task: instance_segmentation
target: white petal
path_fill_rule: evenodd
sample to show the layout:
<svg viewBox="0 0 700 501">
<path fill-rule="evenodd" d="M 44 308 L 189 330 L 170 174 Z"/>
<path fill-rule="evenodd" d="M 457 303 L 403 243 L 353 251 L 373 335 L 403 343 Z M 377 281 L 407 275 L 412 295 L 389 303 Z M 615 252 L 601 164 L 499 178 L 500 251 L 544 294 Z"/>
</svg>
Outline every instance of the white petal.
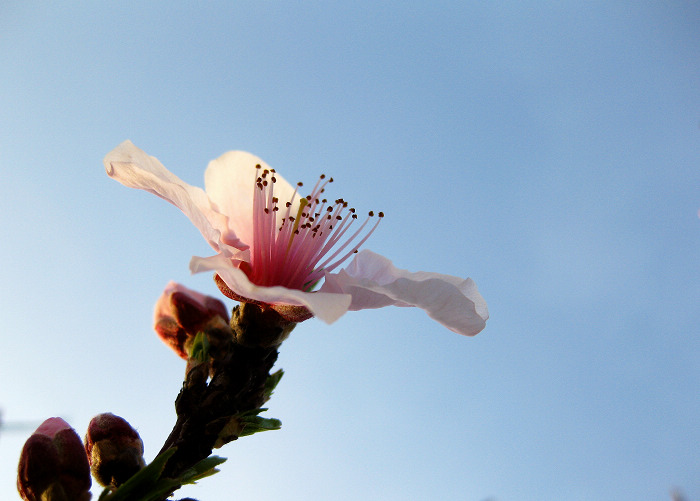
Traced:
<svg viewBox="0 0 700 501">
<path fill-rule="evenodd" d="M 243 297 L 270 304 L 284 304 L 307 307 L 313 315 L 330 324 L 347 312 L 351 302 L 351 296 L 343 293 L 311 292 L 305 292 L 279 286 L 265 287 L 256 285 L 251 282 L 244 272 L 234 266 L 228 258 L 219 254 L 208 258 L 193 257 L 190 263 L 190 269 L 192 273 L 208 271 L 214 271 L 221 277 L 231 290 Z"/>
<path fill-rule="evenodd" d="M 241 239 L 251 245 L 253 244 L 253 197 L 256 179 L 261 175 L 262 170 L 257 169 L 255 165 L 260 165 L 262 169 L 272 170 L 269 166 L 255 155 L 241 151 L 230 151 L 211 161 L 208 166 L 205 173 L 205 189 L 207 194 L 217 210 L 228 217 L 231 228 Z M 285 213 L 285 203 L 291 200 L 295 189 L 279 174 L 275 173 L 274 195 L 279 199 L 280 210 L 277 214 L 279 224 Z M 296 217 L 296 208 L 292 207 L 292 215 Z M 295 202 L 298 207 L 299 196 L 295 196 Z"/>
<path fill-rule="evenodd" d="M 426 311 L 428 315 L 451 330 L 460 334 L 471 336 L 475 335 L 483 329 L 488 318 L 488 311 L 486 303 L 472 280 L 430 272 L 411 272 L 394 267 L 389 259 L 367 250 L 362 250 L 345 269 L 333 274 L 327 274 L 321 292 L 347 293 L 352 295 L 350 310 L 385 307 L 389 305 L 418 307 Z"/>
<path fill-rule="evenodd" d="M 143 189 L 164 199 L 181 209 L 184 213 L 200 231 L 209 244 L 217 251 L 233 256 L 242 257 L 239 251 L 247 248 L 245 241 L 241 241 L 229 227 L 227 217 L 214 209 L 206 193 L 200 188 L 189 185 L 170 172 L 154 157 L 150 156 L 127 140 L 105 156 L 104 163 L 108 175 L 128 187 Z"/>
</svg>

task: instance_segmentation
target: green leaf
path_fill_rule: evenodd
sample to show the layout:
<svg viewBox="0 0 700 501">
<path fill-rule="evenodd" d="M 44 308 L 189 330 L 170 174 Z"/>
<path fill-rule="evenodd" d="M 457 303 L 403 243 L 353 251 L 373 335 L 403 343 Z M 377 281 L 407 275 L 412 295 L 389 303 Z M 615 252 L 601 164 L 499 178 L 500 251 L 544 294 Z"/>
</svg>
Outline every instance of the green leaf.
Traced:
<svg viewBox="0 0 700 501">
<path fill-rule="evenodd" d="M 266 379 L 264 391 L 265 401 L 269 400 L 275 389 L 279 383 L 284 373 L 283 369 L 279 369 L 279 370 L 272 374 Z"/>
<path fill-rule="evenodd" d="M 243 429 L 238 416 L 232 416 L 223 427 L 219 433 L 213 447 L 217 449 L 235 439 L 241 435 Z"/>
<path fill-rule="evenodd" d="M 192 467 L 184 472 L 180 477 L 182 484 L 193 484 L 197 481 L 217 473 L 220 471 L 215 467 L 225 462 L 228 459 L 217 456 L 210 456 L 202 460 Z"/>
<path fill-rule="evenodd" d="M 177 448 L 172 448 L 160 455 L 155 460 L 126 482 L 116 490 L 109 488 L 105 489 L 97 501 L 158 501 L 178 489 L 185 484 L 192 484 L 201 479 L 212 475 L 220 471 L 215 467 L 226 461 L 225 457 L 211 456 L 200 461 L 177 478 L 160 478 L 167 461 L 174 453 Z"/>
<path fill-rule="evenodd" d="M 214 448 L 219 448 L 237 438 L 251 435 L 262 431 L 277 430 L 281 428 L 281 421 L 277 419 L 260 417 L 258 414 L 268 410 L 265 408 L 258 408 L 239 413 L 231 417 L 221 430 L 214 445 Z"/>
<path fill-rule="evenodd" d="M 196 359 L 200 362 L 204 362 L 207 360 L 209 347 L 210 346 L 208 338 L 204 332 L 200 331 L 196 335 L 190 349 L 190 358 Z"/>
<path fill-rule="evenodd" d="M 271 418 L 263 418 L 259 416 L 252 416 L 248 417 L 241 417 L 239 421 L 242 426 L 242 431 L 239 436 L 248 436 L 259 432 L 280 429 L 282 424 L 279 419 Z"/>
<path fill-rule="evenodd" d="M 177 448 L 171 448 L 161 454 L 148 465 L 129 479 L 117 489 L 105 495 L 106 489 L 101 495 L 98 501 L 127 501 L 135 499 L 139 499 L 143 501 L 147 501 L 154 498 L 147 496 L 156 486 L 166 464 L 168 460 L 175 452 Z M 168 493 L 166 489 L 162 494 Z"/>
</svg>

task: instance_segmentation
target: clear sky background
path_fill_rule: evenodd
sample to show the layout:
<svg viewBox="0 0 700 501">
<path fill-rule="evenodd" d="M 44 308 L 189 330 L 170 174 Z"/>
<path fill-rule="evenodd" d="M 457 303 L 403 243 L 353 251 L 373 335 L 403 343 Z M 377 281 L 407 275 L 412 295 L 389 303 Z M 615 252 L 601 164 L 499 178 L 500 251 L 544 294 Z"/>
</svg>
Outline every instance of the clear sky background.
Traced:
<svg viewBox="0 0 700 501">
<path fill-rule="evenodd" d="M 140 430 L 150 461 L 174 424 L 173 402 L 182 381 L 184 363 L 162 345 L 152 330 L 152 306 L 170 279 L 217 296 L 211 276 L 189 276 L 189 257 L 210 253 L 199 233 L 178 210 L 145 192 L 127 189 L 106 177 L 101 158 L 127 137 L 189 183 L 202 185 L 206 162 L 233 148 L 258 154 L 291 181 L 313 182 L 320 173 L 333 175 L 332 196 L 345 198 L 360 210 L 383 210 L 387 216 L 365 247 L 390 257 L 398 267 L 473 277 L 488 303 L 492 319 L 476 338 L 461 338 L 417 311 L 395 308 L 349 314 L 330 327 L 314 319 L 300 324 L 282 348 L 278 366 L 287 370 L 267 413 L 282 420 L 283 429 L 242 439 L 217 452 L 229 459 L 221 473 L 182 493 L 204 500 L 617 500 L 664 500 L 677 487 L 692 501 L 700 498 L 700 9 L 696 1 L 606 2 L 57 2 L 9 1 L 0 6 L 0 358 L 0 407 L 7 422 L 37 424 L 49 416 L 62 415 L 83 435 L 90 417 L 106 410 L 123 416 Z M 14 485 L 18 453 L 32 428 L 0 430 L 0 499 L 18 499 Z"/>
</svg>

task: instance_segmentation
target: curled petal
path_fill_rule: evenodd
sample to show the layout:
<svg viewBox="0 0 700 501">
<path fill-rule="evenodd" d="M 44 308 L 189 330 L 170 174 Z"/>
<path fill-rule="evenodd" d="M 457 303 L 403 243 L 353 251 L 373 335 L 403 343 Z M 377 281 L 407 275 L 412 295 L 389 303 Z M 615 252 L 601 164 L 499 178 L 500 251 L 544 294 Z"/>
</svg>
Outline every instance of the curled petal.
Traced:
<svg viewBox="0 0 700 501">
<path fill-rule="evenodd" d="M 189 185 L 167 170 L 158 159 L 147 154 L 127 140 L 106 155 L 103 162 L 108 175 L 128 187 L 142 189 L 158 196 L 178 207 L 200 231 L 209 244 L 217 251 L 232 257 L 240 257 L 248 247 L 245 242 L 239 239 L 229 226 L 227 217 L 213 208 L 207 194 L 200 188 Z"/>
<path fill-rule="evenodd" d="M 227 297 L 236 301 L 257 304 L 261 306 L 268 307 L 274 310 L 287 321 L 297 323 L 310 319 L 314 316 L 307 307 L 282 304 L 266 304 L 259 301 L 244 297 L 234 292 L 218 274 L 215 274 L 214 279 L 221 292 Z"/>
<path fill-rule="evenodd" d="M 233 266 L 231 260 L 220 254 L 206 258 L 193 257 L 190 262 L 190 269 L 192 273 L 211 271 L 216 272 L 229 288 L 242 298 L 272 305 L 281 305 L 302 306 L 306 308 L 315 316 L 327 323 L 331 323 L 335 321 L 347 311 L 351 303 L 351 296 L 345 293 L 308 292 L 277 286 L 266 287 L 253 284 L 243 271 Z"/>
<path fill-rule="evenodd" d="M 484 327 L 489 314 L 486 303 L 472 280 L 428 272 L 411 272 L 394 267 L 389 259 L 367 250 L 362 250 L 346 268 L 337 273 L 326 274 L 325 282 L 320 292 L 346 293 L 352 296 L 351 310 L 378 308 L 390 305 L 418 307 L 426 311 L 429 316 L 453 331 L 468 336 L 477 335 Z"/>
</svg>

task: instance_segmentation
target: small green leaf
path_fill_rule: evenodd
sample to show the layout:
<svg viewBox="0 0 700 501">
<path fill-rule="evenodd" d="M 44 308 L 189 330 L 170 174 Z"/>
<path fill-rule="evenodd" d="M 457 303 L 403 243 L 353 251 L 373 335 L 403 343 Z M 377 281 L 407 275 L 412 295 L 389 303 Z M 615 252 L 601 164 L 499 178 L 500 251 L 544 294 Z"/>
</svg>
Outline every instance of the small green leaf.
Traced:
<svg viewBox="0 0 700 501">
<path fill-rule="evenodd" d="M 243 428 L 241 424 L 238 416 L 232 416 L 229 420 L 224 426 L 219 433 L 213 447 L 217 449 L 228 443 L 241 435 Z"/>
<path fill-rule="evenodd" d="M 171 448 L 161 454 L 148 465 L 129 479 L 117 489 L 107 493 L 107 490 L 103 491 L 98 501 L 127 501 L 137 499 L 144 501 L 151 499 L 148 495 L 151 494 L 157 483 L 169 458 L 175 453 L 176 448 Z M 162 492 L 164 495 L 168 490 Z"/>
<path fill-rule="evenodd" d="M 258 408 L 242 412 L 231 417 L 221 430 L 214 445 L 214 448 L 219 448 L 237 438 L 251 435 L 262 431 L 275 430 L 280 429 L 282 424 L 280 420 L 272 418 L 264 418 L 257 415 L 267 410 L 267 408 Z"/>
<path fill-rule="evenodd" d="M 284 373 L 283 369 L 279 369 L 279 370 L 272 374 L 266 379 L 264 391 L 265 401 L 269 400 L 275 389 L 279 383 Z"/>
<path fill-rule="evenodd" d="M 192 484 L 201 479 L 215 474 L 220 471 L 215 467 L 225 462 L 228 459 L 217 456 L 210 456 L 202 460 L 192 467 L 183 473 L 180 477 L 182 484 Z"/>
<path fill-rule="evenodd" d="M 280 429 L 282 424 L 279 419 L 271 418 L 263 418 L 259 416 L 252 416 L 248 417 L 240 417 L 240 423 L 242 426 L 242 431 L 239 436 L 248 436 L 259 432 Z"/>
<path fill-rule="evenodd" d="M 204 332 L 200 331 L 196 335 L 190 349 L 190 358 L 195 359 L 200 362 L 204 362 L 207 360 L 209 347 L 210 346 L 208 338 Z"/>
<path fill-rule="evenodd" d="M 179 477 L 174 479 L 168 478 L 160 478 L 167 461 L 177 449 L 172 448 L 160 455 L 150 464 L 126 482 L 116 490 L 109 488 L 105 489 L 97 501 L 159 501 L 185 484 L 192 484 L 201 479 L 212 475 L 220 471 L 215 467 L 226 461 L 225 457 L 211 456 L 202 460 L 187 470 Z"/>
</svg>

